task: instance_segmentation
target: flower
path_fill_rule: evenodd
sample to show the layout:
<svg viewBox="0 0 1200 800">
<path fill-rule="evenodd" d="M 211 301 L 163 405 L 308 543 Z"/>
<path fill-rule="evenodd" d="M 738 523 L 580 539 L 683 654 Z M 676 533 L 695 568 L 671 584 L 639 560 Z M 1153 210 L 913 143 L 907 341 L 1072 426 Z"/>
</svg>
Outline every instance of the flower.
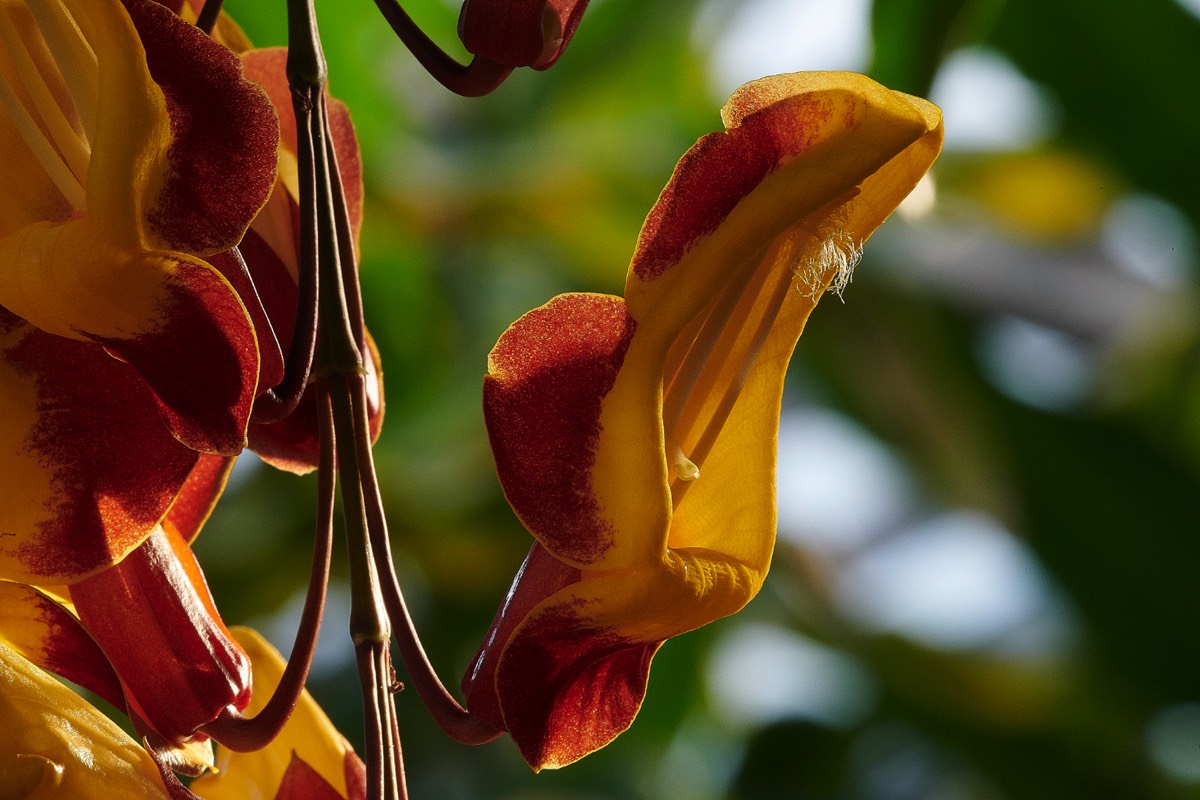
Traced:
<svg viewBox="0 0 1200 800">
<path fill-rule="evenodd" d="M 292 716 L 279 735 L 267 748 L 247 754 L 223 749 L 218 759 L 218 772 L 193 782 L 191 790 L 205 800 L 244 800 L 251 797 L 306 800 L 360 800 L 365 797 L 365 766 L 308 692 L 304 691 Z M 249 710 L 256 714 L 272 694 L 284 671 L 285 663 L 279 653 L 256 632 L 247 628 L 234 628 L 233 633 L 252 660 L 254 671 L 253 700 Z"/>
<path fill-rule="evenodd" d="M 685 154 L 644 224 L 628 273 L 624 296 L 564 294 L 517 320 L 490 353 L 483 405 L 498 475 L 510 505 L 536 540 L 463 683 L 471 712 L 508 731 L 533 769 L 565 765 L 605 745 L 631 724 L 644 697 L 651 659 L 664 640 L 740 610 L 758 591 L 770 564 L 776 527 L 774 485 L 778 422 L 786 365 L 810 313 L 825 289 L 844 287 L 863 243 L 914 187 L 940 152 L 942 129 L 939 109 L 923 100 L 886 89 L 862 75 L 830 72 L 776 76 L 744 85 L 722 109 L 727 131 L 707 135 Z"/>
<path fill-rule="evenodd" d="M 460 13 L 459 36 L 469 53 L 508 67 L 530 66 L 539 70 L 547 69 L 556 62 L 569 43 L 586 9 L 588 0 L 465 0 Z"/>
<path fill-rule="evenodd" d="M 230 252 L 265 201 L 274 181 L 278 124 L 262 91 L 246 80 L 234 55 L 150 0 L 59 0 L 31 4 L 0 0 L 0 139 L 6 150 L 0 169 L 0 404 L 0 473 L 9 499 L 0 507 L 0 577 L 35 584 L 71 583 L 117 563 L 152 533 L 203 454 L 232 455 L 244 446 L 251 405 L 259 383 L 278 381 L 282 360 L 274 341 L 262 338 L 253 320 L 266 318 L 239 260 Z"/>
</svg>

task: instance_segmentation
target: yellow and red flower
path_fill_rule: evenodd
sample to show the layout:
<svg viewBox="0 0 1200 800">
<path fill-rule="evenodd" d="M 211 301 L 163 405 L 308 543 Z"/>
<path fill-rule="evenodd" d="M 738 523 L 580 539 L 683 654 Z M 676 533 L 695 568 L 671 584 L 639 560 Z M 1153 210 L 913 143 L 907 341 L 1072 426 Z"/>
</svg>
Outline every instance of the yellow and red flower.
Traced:
<svg viewBox="0 0 1200 800">
<path fill-rule="evenodd" d="M 242 448 L 256 387 L 278 381 L 282 363 L 277 344 L 260 339 L 266 316 L 233 248 L 267 198 L 274 181 L 278 127 L 271 104 L 230 53 L 150 0 L 66 0 L 33 4 L 0 2 L 0 93 L 0 138 L 6 153 L 0 168 L 0 362 L 0 474 L 8 499 L 0 507 L 0 577 L 34 583 L 74 582 L 118 562 L 152 533 L 203 454 L 234 455 Z"/>
<path fill-rule="evenodd" d="M 644 697 L 651 659 L 664 640 L 738 611 L 757 593 L 769 568 L 774 542 L 776 441 L 785 370 L 806 320 L 827 287 L 842 288 L 864 242 L 914 187 L 941 151 L 941 114 L 935 106 L 850 73 L 802 73 L 758 80 L 739 89 L 722 110 L 726 131 L 707 135 L 685 154 L 644 225 L 628 273 L 624 296 L 563 294 L 513 323 L 490 354 L 483 404 L 497 470 L 510 505 L 536 540 L 463 684 L 471 711 L 509 733 L 534 769 L 565 765 L 608 743 L 630 725 Z"/>
</svg>

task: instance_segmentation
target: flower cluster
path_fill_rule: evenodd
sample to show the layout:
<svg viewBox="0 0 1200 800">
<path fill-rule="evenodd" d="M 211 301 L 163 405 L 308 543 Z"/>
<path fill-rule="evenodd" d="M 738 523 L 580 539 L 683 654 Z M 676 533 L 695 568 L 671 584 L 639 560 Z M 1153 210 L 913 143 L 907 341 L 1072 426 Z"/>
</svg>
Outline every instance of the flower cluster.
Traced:
<svg viewBox="0 0 1200 800">
<path fill-rule="evenodd" d="M 370 450 L 384 414 L 380 359 L 362 323 L 356 268 L 362 209 L 361 162 L 348 111 L 324 92 L 324 66 L 311 12 L 308 48 L 255 50 L 232 22 L 199 0 L 0 0 L 0 385 L 0 795 L 6 796 L 358 798 L 401 788 L 388 630 L 411 625 L 392 569 Z M 652 658 L 665 640 L 740 610 L 762 587 L 773 551 L 775 445 L 786 365 L 811 312 L 827 288 L 842 289 L 864 243 L 929 169 L 941 148 L 941 113 L 930 104 L 849 73 L 796 73 L 746 84 L 724 106 L 725 131 L 707 135 L 685 154 L 641 230 L 622 296 L 562 294 L 513 323 L 491 351 L 483 408 L 500 483 L 535 542 L 464 681 L 465 710 L 437 682 L 414 635 L 398 643 L 419 692 L 446 728 L 478 743 L 507 730 L 534 769 L 565 765 L 603 746 L 631 724 L 643 700 Z M 304 679 L 253 631 L 225 627 L 191 546 L 224 488 L 236 457 L 247 446 L 277 469 L 321 474 L 320 505 L 331 531 L 335 472 L 341 479 L 356 603 L 352 622 L 373 735 L 367 768 L 302 688 Z M 434 53 L 396 4 L 379 8 L 439 80 L 466 95 L 491 90 L 515 67 L 547 68 L 558 60 L 575 32 L 587 0 L 466 0 L 458 32 L 474 61 L 464 68 Z M 78 684 L 127 714 L 140 744 L 49 673 Z M 268 736 L 237 738 L 260 716 L 279 720 Z M 199 777 L 185 789 L 175 773 Z"/>
</svg>

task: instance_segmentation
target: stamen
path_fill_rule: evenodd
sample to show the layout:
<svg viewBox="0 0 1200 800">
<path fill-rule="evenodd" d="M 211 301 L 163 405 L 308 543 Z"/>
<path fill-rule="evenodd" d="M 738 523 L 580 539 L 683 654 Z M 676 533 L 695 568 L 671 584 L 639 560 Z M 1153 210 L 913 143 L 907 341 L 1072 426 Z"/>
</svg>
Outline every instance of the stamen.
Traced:
<svg viewBox="0 0 1200 800">
<path fill-rule="evenodd" d="M 839 293 L 847 286 L 862 250 L 842 228 L 818 232 L 798 226 L 776 240 L 758 263 L 750 279 L 743 285 L 723 290 L 713 303 L 681 364 L 664 400 L 664 428 L 675 474 L 672 480 L 673 501 L 678 504 L 711 451 L 748 378 L 793 287 L 794 279 L 800 278 L 794 288 L 813 302 L 827 288 Z M 812 254 L 792 270 L 786 265 L 800 254 Z"/>
<path fill-rule="evenodd" d="M 848 232 L 839 229 L 822 240 L 820 251 L 796 267 L 797 279 L 796 290 L 806 297 L 814 299 L 825 291 L 834 291 L 841 300 L 844 291 L 852 281 L 854 270 L 862 258 L 861 244 L 855 242 Z M 835 270 L 832 279 L 827 279 L 830 269 Z"/>
<path fill-rule="evenodd" d="M 0 81 L 0 102 L 16 129 L 47 175 L 71 206 L 78 211 L 84 210 L 86 195 L 83 187 L 90 151 L 55 99 L 43 76 L 25 46 L 9 6 L 0 4 L 0 41 L 3 45 L 10 69 L 5 71 L 18 76 L 38 114 L 37 120 L 8 81 Z"/>
<path fill-rule="evenodd" d="M 27 4 L 60 71 L 82 126 L 85 145 L 94 138 L 99 90 L 98 85 L 99 70 L 97 56 L 75 20 L 62 2 L 47 1 Z"/>
</svg>

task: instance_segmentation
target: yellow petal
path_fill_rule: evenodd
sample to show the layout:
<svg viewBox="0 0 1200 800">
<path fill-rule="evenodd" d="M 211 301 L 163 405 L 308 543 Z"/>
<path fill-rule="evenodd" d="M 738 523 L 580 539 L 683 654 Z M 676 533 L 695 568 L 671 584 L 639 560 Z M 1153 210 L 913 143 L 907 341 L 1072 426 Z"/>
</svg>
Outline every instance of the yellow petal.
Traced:
<svg viewBox="0 0 1200 800">
<path fill-rule="evenodd" d="M 114 723 L 66 687 L 0 641 L 0 726 L 0 797 L 37 799 L 107 800 L 114 797 L 167 799 L 157 768 L 147 753 Z"/>
</svg>

